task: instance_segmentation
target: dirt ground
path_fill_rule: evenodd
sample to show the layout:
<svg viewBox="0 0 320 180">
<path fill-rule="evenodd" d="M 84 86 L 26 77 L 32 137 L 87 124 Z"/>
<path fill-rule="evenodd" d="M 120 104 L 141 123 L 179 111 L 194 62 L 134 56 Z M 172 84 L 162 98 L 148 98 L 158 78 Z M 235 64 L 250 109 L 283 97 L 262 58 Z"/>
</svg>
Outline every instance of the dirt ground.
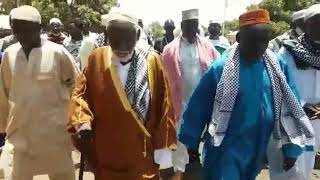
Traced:
<svg viewBox="0 0 320 180">
<path fill-rule="evenodd" d="M 258 180 L 269 180 L 268 175 L 268 171 L 266 170 L 264 170 L 257 179 Z M 315 171 L 311 180 L 320 180 L 320 171 L 318 170 L 316 171 Z M 84 177 L 84 180 L 94 180 L 94 176 L 92 174 L 88 173 L 86 173 Z M 49 180 L 49 178 L 45 176 L 41 176 L 34 178 L 34 180 Z M 77 178 L 78 180 L 78 177 Z"/>
<path fill-rule="evenodd" d="M 269 180 L 268 176 L 268 172 L 267 170 L 263 170 L 257 179 L 258 180 Z M 313 176 L 311 180 L 320 180 L 320 170 L 315 170 L 313 174 Z M 94 180 L 94 178 L 93 174 L 86 172 L 84 176 L 84 180 Z M 75 164 L 78 164 L 80 158 L 79 153 L 74 152 L 73 155 L 73 157 Z M 38 176 L 33 179 L 35 180 L 49 180 L 49 178 L 45 175 L 41 175 L 43 176 Z M 77 178 L 75 179 L 78 179 L 78 172 L 77 170 L 76 176 Z M 4 180 L 2 179 L 0 178 L 0 180 Z"/>
</svg>

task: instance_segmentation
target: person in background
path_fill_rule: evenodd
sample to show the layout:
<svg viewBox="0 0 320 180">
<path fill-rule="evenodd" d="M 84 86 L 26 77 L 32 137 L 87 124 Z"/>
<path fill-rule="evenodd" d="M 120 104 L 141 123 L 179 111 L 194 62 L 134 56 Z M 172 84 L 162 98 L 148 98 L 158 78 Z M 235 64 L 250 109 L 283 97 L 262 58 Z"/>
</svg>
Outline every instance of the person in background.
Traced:
<svg viewBox="0 0 320 180">
<path fill-rule="evenodd" d="M 284 41 L 283 46 L 278 53 L 279 58 L 287 63 L 291 69 L 294 79 L 297 84 L 297 87 L 300 99 L 305 111 L 313 126 L 315 133 L 316 146 L 312 149 L 307 149 L 298 159 L 292 171 L 289 172 L 283 171 L 279 163 L 282 161 L 283 156 L 272 149 L 271 148 L 268 154 L 270 168 L 269 171 L 271 180 L 281 180 L 285 179 L 294 180 L 310 180 L 315 162 L 316 153 L 320 151 L 320 42 L 319 30 L 320 20 L 320 3 L 307 9 L 304 14 L 305 33 L 297 39 L 287 40 Z"/>
<path fill-rule="evenodd" d="M 141 19 L 139 19 L 138 22 L 139 27 L 143 29 L 144 27 L 143 20 Z"/>
<path fill-rule="evenodd" d="M 164 67 L 168 74 L 174 105 L 175 115 L 175 120 L 178 124 L 177 128 L 177 132 L 179 132 L 180 126 L 181 116 L 194 89 L 207 69 L 215 59 L 219 57 L 219 53 L 215 49 L 206 39 L 202 38 L 197 34 L 199 23 L 199 9 L 191 9 L 182 12 L 182 23 L 181 21 L 182 36 L 180 36 L 164 47 L 163 58 Z M 186 165 L 189 161 L 187 150 L 184 145 L 178 142 L 178 150 L 173 152 L 173 161 L 176 174 L 174 178 L 178 179 L 182 179 L 182 173 L 185 172 L 184 178 L 195 179 L 193 180 L 201 179 L 201 166 L 199 161 L 189 165 L 186 170 Z"/>
<path fill-rule="evenodd" d="M 159 169 L 166 169 L 172 166 L 171 152 L 176 148 L 176 136 L 173 110 L 168 81 L 162 65 L 161 56 L 155 52 L 140 48 L 136 45 L 138 34 L 138 20 L 123 10 L 109 12 L 105 20 L 108 38 L 110 46 L 95 49 L 90 58 L 88 66 L 80 78 L 73 93 L 68 130 L 74 134 L 84 134 L 83 132 L 91 132 L 92 136 L 82 145 L 82 149 L 87 149 L 89 162 L 93 165 L 93 170 L 96 180 L 159 180 Z"/>
<path fill-rule="evenodd" d="M 183 116 L 183 121 L 179 137 L 179 141 L 187 147 L 191 161 L 198 157 L 198 149 L 202 134 L 205 128 L 204 163 L 204 180 L 255 180 L 266 161 L 266 154 L 270 137 L 278 143 L 276 151 L 283 153 L 284 159 L 278 162 L 284 170 L 288 171 L 292 169 L 298 156 L 302 153 L 304 147 L 314 146 L 314 135 L 312 126 L 297 98 L 294 80 L 286 63 L 278 60 L 274 53 L 267 49 L 271 34 L 271 29 L 269 12 L 261 9 L 255 9 L 242 14 L 239 19 L 240 29 L 236 39 L 239 44 L 226 51 L 220 59 L 216 60 L 201 80 L 190 100 Z"/>
<path fill-rule="evenodd" d="M 11 26 L 10 18 L 10 14 L 9 16 L 9 20 L 8 22 L 9 26 L 6 25 L 8 23 L 2 23 L 5 24 L 5 25 L 0 27 L 0 62 L 1 64 L 2 55 L 5 48 L 4 45 L 4 43 L 6 47 L 8 44 L 8 41 L 10 41 L 13 35 L 12 34 L 12 30 L 10 24 Z M 2 142 L 0 139 L 0 147 L 3 146 L 4 139 Z"/>
<path fill-rule="evenodd" d="M 64 46 L 66 47 L 66 48 L 69 52 L 75 59 L 79 68 L 81 67 L 81 61 L 79 51 L 80 53 L 80 48 L 82 44 L 83 38 L 82 29 L 81 31 L 82 25 L 81 20 L 77 19 L 75 21 L 71 21 L 68 25 L 68 33 L 70 34 L 71 38 L 70 42 Z"/>
<path fill-rule="evenodd" d="M 139 36 L 138 40 L 137 45 L 138 46 L 142 48 L 144 48 L 151 49 L 153 47 L 153 43 L 150 37 L 146 32 L 144 29 L 144 27 L 142 19 L 139 19 L 139 29 L 138 38 Z"/>
<path fill-rule="evenodd" d="M 174 33 L 173 33 L 175 29 L 175 25 L 173 20 L 169 19 L 167 20 L 166 20 L 164 24 L 164 28 L 166 33 L 165 33 L 164 37 L 160 38 L 156 40 L 154 45 L 154 49 L 161 53 L 162 53 L 165 46 L 174 40 Z"/>
<path fill-rule="evenodd" d="M 68 36 L 66 35 L 62 32 L 63 26 L 63 25 L 60 19 L 56 18 L 52 18 L 49 23 L 50 27 L 49 28 L 50 32 L 45 35 L 47 36 L 43 37 L 50 41 L 61 45 L 67 45 L 69 40 Z"/>
<path fill-rule="evenodd" d="M 291 26 L 290 30 L 283 34 L 270 41 L 269 46 L 268 48 L 272 51 L 276 53 L 280 50 L 283 45 L 283 41 L 291 39 L 292 40 L 296 39 L 304 33 L 304 17 L 306 10 L 307 9 L 304 9 L 293 13 L 292 17 L 291 18 Z"/>
<path fill-rule="evenodd" d="M 6 141 L 0 159 L 0 169 L 3 171 L 5 180 L 32 180 L 37 175 L 48 174 L 51 180 L 75 180 L 75 170 L 71 156 L 72 148 L 72 144 L 69 136 L 66 130 L 67 124 L 67 111 L 71 94 L 77 78 L 80 73 L 75 64 L 74 60 L 64 47 L 49 41 L 41 39 L 40 35 L 41 27 L 41 16 L 38 10 L 31 6 L 21 6 L 11 11 L 12 27 L 15 36 L 19 43 L 14 44 L 5 50 L 0 69 L 0 130 L 1 136 L 6 135 Z"/>
<path fill-rule="evenodd" d="M 93 42 L 95 47 L 96 48 L 101 47 L 101 42 L 97 41 L 99 40 L 99 35 L 100 34 L 96 33 L 90 31 L 91 23 L 87 21 L 83 21 L 85 22 L 82 22 L 82 32 L 84 39 L 88 39 L 87 41 L 89 40 Z"/>
<path fill-rule="evenodd" d="M 220 23 L 214 21 L 210 21 L 208 29 L 209 34 L 209 38 L 208 36 L 209 41 L 219 52 L 221 54 L 227 49 L 230 47 L 230 44 L 227 38 L 225 38 L 222 34 L 222 27 Z"/>
<path fill-rule="evenodd" d="M 17 40 L 13 34 L 3 37 L 1 37 L 0 42 L 0 48 L 2 51 L 2 52 L 7 48 L 13 44 L 17 43 Z M 9 22 L 11 29 L 12 27 L 12 25 L 11 14 L 9 14 Z"/>
</svg>

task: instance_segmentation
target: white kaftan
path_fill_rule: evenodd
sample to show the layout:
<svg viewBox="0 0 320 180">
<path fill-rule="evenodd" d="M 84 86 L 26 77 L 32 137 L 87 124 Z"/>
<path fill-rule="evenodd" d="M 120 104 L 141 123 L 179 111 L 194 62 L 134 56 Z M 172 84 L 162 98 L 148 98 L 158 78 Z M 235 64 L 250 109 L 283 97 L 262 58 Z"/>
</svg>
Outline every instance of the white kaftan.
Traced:
<svg viewBox="0 0 320 180">
<path fill-rule="evenodd" d="M 202 76 L 202 71 L 200 61 L 199 51 L 198 50 L 197 43 L 189 43 L 186 39 L 182 37 L 181 39 L 180 50 L 181 68 L 183 84 L 183 107 L 186 108 L 188 102 L 194 90 L 197 86 Z M 182 143 L 178 142 L 177 146 L 177 150 L 173 152 L 173 162 L 175 171 L 179 171 L 184 172 L 186 166 L 189 162 L 189 156 L 186 147 Z M 182 120 L 180 120 L 177 129 L 177 134 L 179 134 L 181 124 Z"/>
<path fill-rule="evenodd" d="M 73 58 L 64 47 L 43 39 L 41 47 L 32 49 L 28 58 L 26 56 L 19 42 L 11 46 L 4 52 L 3 59 L 0 70 L 0 133 L 7 133 L 7 139 L 0 160 L 0 167 L 5 173 L 6 178 L 12 175 L 10 173 L 29 174 L 51 174 L 62 173 L 68 171 L 74 172 L 73 163 L 71 157 L 72 144 L 67 131 L 67 122 L 68 104 L 76 79 L 80 72 L 75 63 Z"/>
<path fill-rule="evenodd" d="M 311 68 L 304 70 L 298 69 L 295 63 L 293 56 L 285 48 L 281 48 L 278 55 L 280 58 L 287 62 L 291 70 L 296 83 L 301 103 L 304 105 L 308 103 L 311 104 L 320 104 L 320 70 L 315 69 Z M 320 119 L 310 121 L 314 129 L 316 142 L 315 151 L 308 151 L 304 152 L 299 156 L 295 165 L 290 171 L 286 172 L 279 170 L 282 166 L 278 164 L 278 169 L 270 170 L 270 179 L 273 180 L 309 180 L 312 173 L 313 167 L 315 162 L 315 158 L 316 152 L 320 150 Z M 276 164 L 282 163 L 282 155 L 274 152 L 271 149 L 268 153 L 269 158 L 269 163 L 273 163 L 274 160 Z"/>
</svg>

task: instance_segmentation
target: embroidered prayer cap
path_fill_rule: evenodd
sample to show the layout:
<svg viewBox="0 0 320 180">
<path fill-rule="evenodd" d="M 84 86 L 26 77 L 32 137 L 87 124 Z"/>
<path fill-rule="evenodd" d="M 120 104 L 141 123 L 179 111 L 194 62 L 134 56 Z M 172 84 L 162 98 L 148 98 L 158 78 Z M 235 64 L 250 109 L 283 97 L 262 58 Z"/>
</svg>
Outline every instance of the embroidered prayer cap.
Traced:
<svg viewBox="0 0 320 180">
<path fill-rule="evenodd" d="M 216 19 L 210 19 L 209 22 L 209 24 L 220 24 L 221 25 L 223 23 L 222 20 Z"/>
<path fill-rule="evenodd" d="M 35 8 L 31 6 L 26 5 L 13 9 L 10 13 L 12 21 L 13 20 L 21 20 L 28 21 L 41 24 L 41 16 L 39 12 L 36 8 Z"/>
<path fill-rule="evenodd" d="M 199 19 L 199 9 L 188 9 L 190 10 L 186 10 L 182 11 L 182 21 L 195 19 Z"/>
<path fill-rule="evenodd" d="M 56 23 L 62 25 L 62 23 L 60 19 L 58 18 L 52 18 L 51 20 L 50 18 L 49 24 Z"/>
<path fill-rule="evenodd" d="M 210 20 L 209 21 L 208 26 L 210 26 L 212 24 L 219 24 L 221 28 L 223 23 L 221 20 L 216 19 L 212 19 Z"/>
<path fill-rule="evenodd" d="M 292 17 L 292 22 L 294 22 L 301 19 L 304 19 L 306 11 L 308 10 L 306 9 L 302 9 L 304 10 L 297 11 L 293 13 L 291 19 Z"/>
<path fill-rule="evenodd" d="M 316 4 L 312 6 L 307 9 L 305 13 L 304 20 L 305 21 L 306 21 L 314 17 L 315 16 L 319 15 L 320 13 L 320 4 Z"/>
<path fill-rule="evenodd" d="M 270 24 L 270 19 L 269 12 L 267 10 L 261 9 L 254 9 L 256 10 L 251 10 L 241 15 L 239 18 L 240 27 L 247 26 L 247 25 L 264 24 Z"/>
<path fill-rule="evenodd" d="M 138 19 L 136 17 L 129 13 L 124 10 L 117 7 L 112 7 L 109 12 L 108 14 L 104 15 L 101 17 L 102 21 L 102 24 L 107 27 L 113 22 L 126 22 L 131 24 L 135 26 L 138 26 Z"/>
</svg>

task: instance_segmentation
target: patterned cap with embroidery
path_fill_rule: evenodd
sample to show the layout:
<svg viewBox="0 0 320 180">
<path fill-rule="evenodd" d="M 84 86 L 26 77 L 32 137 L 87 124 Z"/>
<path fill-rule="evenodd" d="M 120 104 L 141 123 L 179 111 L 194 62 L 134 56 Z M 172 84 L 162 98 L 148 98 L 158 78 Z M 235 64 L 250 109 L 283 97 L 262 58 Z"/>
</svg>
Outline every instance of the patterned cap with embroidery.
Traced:
<svg viewBox="0 0 320 180">
<path fill-rule="evenodd" d="M 247 25 L 264 24 L 270 24 L 270 19 L 269 12 L 267 10 L 261 9 L 254 9 L 256 10 L 251 10 L 241 15 L 239 18 L 240 27 L 247 26 Z"/>
</svg>

